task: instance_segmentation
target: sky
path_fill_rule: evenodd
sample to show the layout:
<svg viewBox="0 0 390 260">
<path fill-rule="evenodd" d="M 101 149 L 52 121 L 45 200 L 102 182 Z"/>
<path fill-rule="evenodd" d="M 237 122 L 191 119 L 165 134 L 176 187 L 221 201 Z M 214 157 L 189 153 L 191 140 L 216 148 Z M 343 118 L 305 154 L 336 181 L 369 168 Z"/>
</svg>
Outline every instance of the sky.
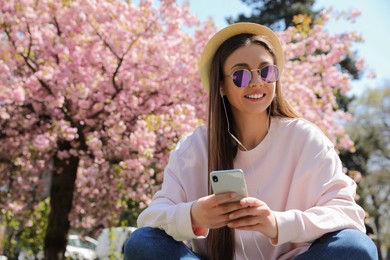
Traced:
<svg viewBox="0 0 390 260">
<path fill-rule="evenodd" d="M 340 21 L 332 21 L 326 26 L 326 30 L 330 33 L 334 33 L 350 31 L 355 31 L 361 34 L 364 41 L 361 43 L 356 43 L 351 49 L 358 51 L 358 56 L 365 58 L 367 67 L 366 72 L 361 79 L 352 81 L 350 94 L 360 96 L 369 88 L 374 88 L 384 86 L 386 82 L 390 85 L 390 0 L 316 0 L 315 9 L 332 7 L 336 11 L 346 11 L 355 8 L 363 13 L 357 18 L 355 23 Z M 190 0 L 190 11 L 202 20 L 212 19 L 219 30 L 228 24 L 225 18 L 230 17 L 236 18 L 240 14 L 251 14 L 251 9 L 239 0 Z M 375 72 L 377 76 L 375 79 L 369 79 L 365 77 L 368 72 Z"/>
</svg>

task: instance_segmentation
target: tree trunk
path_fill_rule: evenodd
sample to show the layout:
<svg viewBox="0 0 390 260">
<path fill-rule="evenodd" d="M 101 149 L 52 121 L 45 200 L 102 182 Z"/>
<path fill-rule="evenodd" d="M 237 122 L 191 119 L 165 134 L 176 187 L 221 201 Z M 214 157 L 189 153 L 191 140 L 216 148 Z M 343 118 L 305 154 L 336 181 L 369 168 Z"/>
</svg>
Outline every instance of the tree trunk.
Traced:
<svg viewBox="0 0 390 260">
<path fill-rule="evenodd" d="M 79 158 L 75 157 L 71 157 L 67 159 L 61 160 L 55 157 L 54 162 L 54 169 L 52 176 L 50 191 L 50 211 L 48 221 L 48 226 L 46 232 L 44 250 L 45 260 L 64 259 L 67 241 L 67 237 L 70 227 L 69 214 L 72 208 L 73 196 L 79 161 Z"/>
</svg>

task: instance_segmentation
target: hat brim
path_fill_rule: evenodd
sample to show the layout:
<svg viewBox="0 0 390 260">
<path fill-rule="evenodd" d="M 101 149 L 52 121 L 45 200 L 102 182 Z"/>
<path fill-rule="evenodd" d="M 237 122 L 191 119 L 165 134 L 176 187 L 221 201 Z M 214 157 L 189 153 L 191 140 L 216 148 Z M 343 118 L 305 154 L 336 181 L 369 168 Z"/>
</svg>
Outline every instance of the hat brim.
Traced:
<svg viewBox="0 0 390 260">
<path fill-rule="evenodd" d="M 201 57 L 200 64 L 200 75 L 202 84 L 208 93 L 209 92 L 210 84 L 210 74 L 211 64 L 215 54 L 220 46 L 228 39 L 236 35 L 248 33 L 251 34 L 264 36 L 271 43 L 274 50 L 275 51 L 276 61 L 281 75 L 283 71 L 285 61 L 284 56 L 282 45 L 279 39 L 275 33 L 269 28 L 255 23 L 242 22 L 240 23 L 236 23 L 228 26 L 219 31 L 207 42 Z"/>
</svg>

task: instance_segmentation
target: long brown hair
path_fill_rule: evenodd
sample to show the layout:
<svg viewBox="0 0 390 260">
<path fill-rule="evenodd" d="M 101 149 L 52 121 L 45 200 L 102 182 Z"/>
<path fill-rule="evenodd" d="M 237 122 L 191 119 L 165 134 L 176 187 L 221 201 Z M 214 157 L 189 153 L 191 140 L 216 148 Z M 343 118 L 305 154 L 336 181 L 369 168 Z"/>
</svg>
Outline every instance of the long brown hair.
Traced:
<svg viewBox="0 0 390 260">
<path fill-rule="evenodd" d="M 229 119 L 231 132 L 236 136 L 235 124 L 231 112 L 230 105 L 226 97 L 221 97 L 220 92 L 220 84 L 223 79 L 223 65 L 230 54 L 242 46 L 253 44 L 257 44 L 266 48 L 271 54 L 276 64 L 275 54 L 269 42 L 263 37 L 250 34 L 239 34 L 225 41 L 218 49 L 213 59 L 210 71 L 208 132 L 208 168 L 209 172 L 216 170 L 231 169 L 234 167 L 234 159 L 237 153 L 237 145 L 228 132 L 228 128 L 222 101 L 222 98 L 224 98 Z M 208 256 L 213 260 L 220 260 L 233 259 L 235 254 L 234 237 L 234 231 L 226 226 L 218 229 L 211 229 L 208 236 Z M 280 82 L 276 81 L 276 96 L 269 107 L 271 116 L 276 116 L 293 118 L 300 116 L 291 107 L 284 98 L 281 89 Z M 209 194 L 213 193 L 209 181 Z"/>
</svg>

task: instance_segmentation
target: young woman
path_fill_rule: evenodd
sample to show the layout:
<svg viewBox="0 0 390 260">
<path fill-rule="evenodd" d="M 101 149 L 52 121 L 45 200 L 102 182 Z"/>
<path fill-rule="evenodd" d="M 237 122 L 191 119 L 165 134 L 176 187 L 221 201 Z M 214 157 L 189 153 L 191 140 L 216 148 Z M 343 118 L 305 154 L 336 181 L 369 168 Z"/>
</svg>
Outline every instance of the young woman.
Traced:
<svg viewBox="0 0 390 260">
<path fill-rule="evenodd" d="M 298 116 L 283 97 L 280 77 L 283 71 L 284 57 L 280 41 L 271 30 L 261 25 L 249 23 L 237 23 L 224 28 L 209 40 L 202 55 L 200 68 L 202 83 L 209 93 L 209 119 L 207 127 L 199 127 L 181 140 L 172 152 L 164 173 L 164 180 L 161 190 L 156 193 L 150 206 L 142 212 L 138 219 L 138 228 L 127 242 L 125 252 L 125 259 L 268 259 L 377 259 L 376 247 L 364 232 L 364 211 L 354 201 L 356 184 L 342 172 L 342 165 L 332 143 L 316 126 Z M 210 187 L 209 174 L 212 170 L 240 169 L 244 170 L 249 196 L 236 202 L 225 203 L 238 195 L 232 192 L 214 195 Z M 190 241 L 191 249 L 181 241 Z"/>
</svg>

